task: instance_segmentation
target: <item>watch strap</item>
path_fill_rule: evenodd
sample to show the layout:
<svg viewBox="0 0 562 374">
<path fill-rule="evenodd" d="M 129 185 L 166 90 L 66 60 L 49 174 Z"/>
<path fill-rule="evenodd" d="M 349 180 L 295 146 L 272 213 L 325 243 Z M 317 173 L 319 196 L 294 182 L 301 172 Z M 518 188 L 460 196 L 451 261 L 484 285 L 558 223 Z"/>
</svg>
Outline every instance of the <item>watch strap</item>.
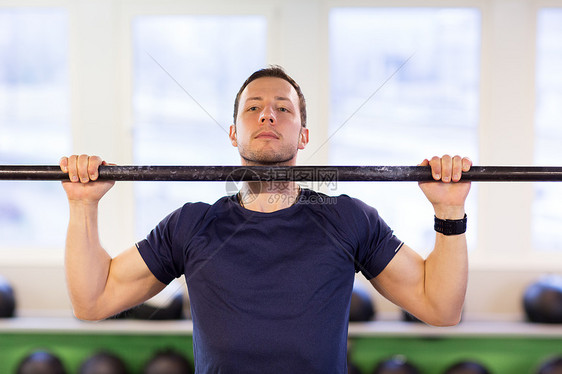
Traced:
<svg viewBox="0 0 562 374">
<path fill-rule="evenodd" d="M 455 220 L 444 219 L 440 219 L 434 216 L 435 221 L 434 226 L 435 231 L 447 236 L 454 235 L 459 235 L 465 233 L 467 228 L 467 215 L 465 214 L 463 218 Z"/>
</svg>

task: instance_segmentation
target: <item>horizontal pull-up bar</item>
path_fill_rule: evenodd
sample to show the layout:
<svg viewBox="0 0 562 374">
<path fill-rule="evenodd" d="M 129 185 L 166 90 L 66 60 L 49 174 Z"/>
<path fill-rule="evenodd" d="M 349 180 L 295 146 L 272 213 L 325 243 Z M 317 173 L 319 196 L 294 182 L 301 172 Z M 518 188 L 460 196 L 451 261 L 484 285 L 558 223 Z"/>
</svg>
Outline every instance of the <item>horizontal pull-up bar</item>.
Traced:
<svg viewBox="0 0 562 374">
<path fill-rule="evenodd" d="M 429 166 L 294 166 L 290 167 L 276 166 L 255 166 L 251 167 L 233 166 L 99 166 L 99 180 L 132 181 L 319 181 L 324 182 L 347 181 L 429 181 L 433 180 Z M 520 166 L 473 166 L 469 172 L 463 173 L 463 180 L 470 181 L 503 182 L 562 181 L 562 167 Z M 0 165 L 0 180 L 68 180 L 68 175 L 60 170 L 60 166 Z"/>
</svg>

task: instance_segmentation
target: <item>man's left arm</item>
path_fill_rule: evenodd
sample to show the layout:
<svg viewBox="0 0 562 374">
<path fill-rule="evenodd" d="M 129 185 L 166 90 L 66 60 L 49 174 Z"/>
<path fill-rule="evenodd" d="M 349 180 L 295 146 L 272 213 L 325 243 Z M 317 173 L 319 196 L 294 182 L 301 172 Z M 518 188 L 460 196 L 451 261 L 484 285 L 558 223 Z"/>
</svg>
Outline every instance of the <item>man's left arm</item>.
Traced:
<svg viewBox="0 0 562 374">
<path fill-rule="evenodd" d="M 394 258 L 379 275 L 370 281 L 382 295 L 428 324 L 441 326 L 456 325 L 460 320 L 467 287 L 468 267 L 467 245 L 465 234 L 447 235 L 436 233 L 435 246 L 433 250 L 425 260 L 409 247 L 404 244 Z M 420 182 L 420 187 L 434 208 L 436 218 L 444 220 L 461 220 L 465 214 L 464 204 L 470 188 L 470 182 L 461 182 L 462 172 L 470 169 L 472 162 L 467 158 L 444 156 L 425 160 L 419 165 L 424 166 L 430 165 L 435 182 Z"/>
</svg>

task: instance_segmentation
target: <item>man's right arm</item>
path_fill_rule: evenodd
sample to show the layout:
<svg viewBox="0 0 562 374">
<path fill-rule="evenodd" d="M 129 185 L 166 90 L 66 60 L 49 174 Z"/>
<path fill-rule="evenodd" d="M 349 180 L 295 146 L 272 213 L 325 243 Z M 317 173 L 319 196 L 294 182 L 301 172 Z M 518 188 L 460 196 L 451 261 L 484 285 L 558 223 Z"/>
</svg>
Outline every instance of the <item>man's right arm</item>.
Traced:
<svg viewBox="0 0 562 374">
<path fill-rule="evenodd" d="M 96 156 L 77 156 L 63 157 L 60 162 L 61 169 L 69 174 L 69 181 L 64 181 L 63 185 L 69 201 L 70 215 L 66 244 L 65 263 L 66 276 L 71 301 L 76 317 L 88 320 L 97 320 L 109 317 L 143 302 L 160 292 L 166 286 L 153 276 L 135 246 L 112 258 L 100 244 L 98 230 L 98 205 L 100 200 L 115 183 L 110 181 L 97 181 L 99 166 L 106 163 Z"/>
</svg>

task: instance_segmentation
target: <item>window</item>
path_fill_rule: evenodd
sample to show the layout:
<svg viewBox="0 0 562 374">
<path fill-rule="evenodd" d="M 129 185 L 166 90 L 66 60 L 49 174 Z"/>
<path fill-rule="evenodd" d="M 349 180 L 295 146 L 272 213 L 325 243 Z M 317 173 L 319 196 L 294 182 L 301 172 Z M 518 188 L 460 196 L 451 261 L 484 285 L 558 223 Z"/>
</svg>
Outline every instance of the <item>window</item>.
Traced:
<svg viewBox="0 0 562 374">
<path fill-rule="evenodd" d="M 203 165 L 237 165 L 240 161 L 236 149 L 230 143 L 228 136 L 229 127 L 231 123 L 235 95 L 247 76 L 265 65 L 267 32 L 265 16 L 140 16 L 135 19 L 133 27 L 134 49 L 134 81 L 133 104 L 134 126 L 134 159 L 136 164 Z M 211 203 L 226 194 L 224 183 L 145 183 L 135 184 L 136 204 L 136 233 L 143 237 L 165 215 L 189 201 L 203 201 Z"/>
<path fill-rule="evenodd" d="M 66 10 L 41 8 L 37 9 L 4 8 L 0 12 L 0 164 L 52 164 L 57 162 L 62 154 L 68 153 L 70 146 L 68 56 L 68 35 L 67 14 Z M 0 187 L 0 247 L 63 247 L 66 227 L 60 225 L 66 212 L 66 199 L 59 183 L 47 182 L 1 182 Z"/>
<path fill-rule="evenodd" d="M 535 138 L 535 164 L 540 165 L 560 166 L 562 162 L 562 152 L 560 148 L 562 141 L 562 72 L 560 68 L 562 64 L 562 9 L 549 8 L 540 10 L 538 14 L 536 78 L 536 115 Z M 532 231 L 534 248 L 542 251 L 549 250 L 562 251 L 562 206 L 560 202 L 561 186 L 557 183 L 537 183 L 534 188 L 535 196 L 533 207 L 533 224 Z"/>
<path fill-rule="evenodd" d="M 331 111 L 330 131 L 331 136 L 330 163 L 335 164 L 360 165 L 414 165 L 431 156 L 448 153 L 470 156 L 476 163 L 478 151 L 478 106 L 480 39 L 480 13 L 477 9 L 403 8 L 334 8 L 330 15 Z M 410 183 L 354 183 L 339 184 L 337 193 L 349 193 L 376 207 L 383 217 L 404 241 L 421 251 L 430 250 L 435 236 L 432 227 L 433 211 L 415 185 Z M 476 187 L 474 184 L 467 206 L 471 226 L 476 228 Z M 476 229 L 469 230 L 469 242 L 475 246 Z"/>
</svg>

